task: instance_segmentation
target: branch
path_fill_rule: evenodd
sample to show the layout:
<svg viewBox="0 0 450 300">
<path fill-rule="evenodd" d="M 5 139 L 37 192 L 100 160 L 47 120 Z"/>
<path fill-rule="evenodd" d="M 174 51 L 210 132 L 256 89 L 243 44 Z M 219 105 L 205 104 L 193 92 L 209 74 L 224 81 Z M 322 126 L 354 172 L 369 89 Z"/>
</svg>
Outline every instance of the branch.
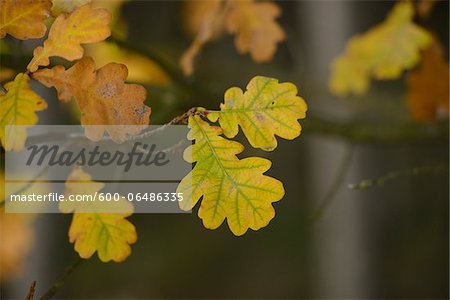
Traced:
<svg viewBox="0 0 450 300">
<path fill-rule="evenodd" d="M 421 175 L 433 174 L 446 173 L 448 174 L 449 166 L 445 163 L 423 166 L 401 171 L 391 171 L 380 177 L 371 179 L 365 179 L 358 183 L 348 185 L 348 188 L 353 190 L 362 189 L 367 189 L 373 187 L 379 186 L 383 186 L 387 182 L 397 179 L 401 177 L 411 177 Z"/>
<path fill-rule="evenodd" d="M 26 297 L 25 300 L 33 300 L 34 295 L 36 286 L 36 281 L 33 281 L 30 287 Z"/>
<path fill-rule="evenodd" d="M 55 282 L 51 288 L 42 296 L 38 299 L 43 300 L 48 300 L 52 298 L 62 287 L 65 283 L 66 281 L 69 277 L 75 270 L 75 269 L 85 260 L 77 256 L 76 260 L 71 263 L 66 269 L 64 273 L 59 280 Z"/>
</svg>

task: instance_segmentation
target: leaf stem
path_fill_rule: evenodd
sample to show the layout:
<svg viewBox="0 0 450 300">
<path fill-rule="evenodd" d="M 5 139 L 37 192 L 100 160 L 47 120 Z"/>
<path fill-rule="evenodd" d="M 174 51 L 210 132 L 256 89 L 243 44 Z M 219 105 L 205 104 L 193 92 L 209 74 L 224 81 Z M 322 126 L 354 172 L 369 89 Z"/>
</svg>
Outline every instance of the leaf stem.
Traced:
<svg viewBox="0 0 450 300">
<path fill-rule="evenodd" d="M 43 300 L 48 300 L 52 298 L 64 285 L 67 280 L 70 276 L 81 263 L 85 260 L 80 257 L 77 257 L 66 269 L 60 279 L 56 281 L 50 289 L 43 295 L 38 299 Z"/>
</svg>

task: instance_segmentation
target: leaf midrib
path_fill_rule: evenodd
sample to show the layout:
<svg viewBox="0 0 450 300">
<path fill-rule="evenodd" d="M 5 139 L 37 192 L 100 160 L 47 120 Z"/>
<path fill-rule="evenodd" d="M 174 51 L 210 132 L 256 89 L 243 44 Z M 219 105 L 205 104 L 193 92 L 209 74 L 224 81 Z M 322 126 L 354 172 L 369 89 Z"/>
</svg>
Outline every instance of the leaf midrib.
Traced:
<svg viewBox="0 0 450 300">
<path fill-rule="evenodd" d="M 201 125 L 196 119 L 194 116 L 193 118 L 203 135 L 208 146 L 213 154 L 213 155 L 219 166 L 224 173 L 230 181 L 237 192 L 238 193 L 242 195 L 243 197 L 252 208 L 258 215 L 262 220 L 262 217 L 260 213 L 246 196 L 238 187 L 239 186 L 228 173 L 226 169 L 221 162 L 221 161 L 216 152 L 206 132 Z M 239 216 L 239 209 L 237 205 L 238 201 L 238 199 L 236 199 L 236 214 L 240 229 L 242 227 L 241 224 Z M 220 198 L 220 194 L 218 197 Z"/>
</svg>

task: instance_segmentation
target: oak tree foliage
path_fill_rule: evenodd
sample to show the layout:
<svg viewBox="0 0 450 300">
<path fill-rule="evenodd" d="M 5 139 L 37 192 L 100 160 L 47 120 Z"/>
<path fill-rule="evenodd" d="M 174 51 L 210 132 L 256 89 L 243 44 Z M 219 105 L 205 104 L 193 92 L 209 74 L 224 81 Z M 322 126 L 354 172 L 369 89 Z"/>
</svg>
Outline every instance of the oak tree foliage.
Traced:
<svg viewBox="0 0 450 300">
<path fill-rule="evenodd" d="M 47 102 L 30 87 L 30 80 L 34 79 L 46 87 L 56 89 L 58 98 L 62 103 L 76 102 L 80 114 L 80 122 L 85 128 L 86 137 L 96 141 L 107 135 L 115 141 L 122 142 L 140 133 L 150 122 L 151 108 L 144 104 L 148 96 L 146 87 L 126 80 L 146 84 L 168 84 L 171 78 L 157 63 L 138 53 L 122 49 L 119 45 L 105 40 L 112 35 L 119 40 L 126 36 L 126 27 L 118 15 L 122 1 L 106 2 L 103 7 L 94 0 L 65 1 L 61 0 L 0 0 L 0 39 L 7 35 L 20 40 L 46 38 L 34 49 L 32 57 L 25 70 L 14 70 L 15 77 L 5 84 L 0 92 L 0 142 L 5 151 L 20 151 L 24 146 L 27 138 L 26 127 L 38 124 L 38 112 L 47 109 Z M 187 162 L 194 164 L 192 170 L 179 184 L 178 191 L 188 194 L 191 201 L 179 202 L 182 209 L 189 210 L 198 205 L 198 215 L 207 229 L 216 229 L 225 222 L 236 237 L 245 234 L 249 229 L 258 230 L 268 225 L 275 215 L 274 203 L 281 200 L 285 193 L 282 182 L 266 173 L 271 169 L 271 160 L 255 156 L 241 158 L 245 146 L 234 140 L 240 129 L 252 148 L 273 152 L 277 147 L 279 138 L 291 140 L 299 136 L 302 128 L 299 121 L 306 117 L 307 106 L 294 84 L 262 76 L 257 76 L 250 80 L 246 88 L 234 87 L 227 90 L 218 110 L 200 107 L 194 108 L 185 114 L 190 131 L 187 138 L 194 143 L 185 150 Z M 390 80 L 399 78 L 405 71 L 409 71 L 407 99 L 414 117 L 418 120 L 434 120 L 441 110 L 448 112 L 449 68 L 446 53 L 436 36 L 415 21 L 417 17 L 428 17 L 433 6 L 416 5 L 411 1 L 397 1 L 384 21 L 365 32 L 350 39 L 345 51 L 331 63 L 330 91 L 339 96 L 367 93 L 372 79 Z M 237 53 L 250 56 L 255 63 L 268 63 L 273 59 L 279 44 L 288 38 L 278 19 L 282 16 L 281 5 L 273 1 L 245 0 L 190 0 L 184 2 L 183 13 L 184 25 L 192 38 L 192 43 L 180 57 L 179 68 L 187 76 L 195 72 L 194 63 L 203 46 L 226 34 L 232 35 Z M 136 228 L 127 218 L 133 213 L 133 206 L 127 201 L 121 201 L 124 213 L 83 213 L 78 204 L 64 203 L 59 207 L 63 213 L 74 213 L 68 238 L 81 258 L 90 258 L 96 251 L 101 261 L 124 261 L 131 253 L 131 245 L 137 241 Z M 88 173 L 76 166 L 67 179 L 65 192 L 90 194 L 100 191 L 104 183 L 93 181 Z M 101 125 L 136 125 L 122 131 L 110 131 Z M 71 63 L 70 67 L 52 64 L 53 56 Z M 18 231 L 27 231 L 23 226 L 14 225 Z M 26 125 L 14 130 L 8 125 Z M 88 125 L 100 125 L 94 129 Z M 5 220 L 13 223 L 17 220 Z"/>
</svg>

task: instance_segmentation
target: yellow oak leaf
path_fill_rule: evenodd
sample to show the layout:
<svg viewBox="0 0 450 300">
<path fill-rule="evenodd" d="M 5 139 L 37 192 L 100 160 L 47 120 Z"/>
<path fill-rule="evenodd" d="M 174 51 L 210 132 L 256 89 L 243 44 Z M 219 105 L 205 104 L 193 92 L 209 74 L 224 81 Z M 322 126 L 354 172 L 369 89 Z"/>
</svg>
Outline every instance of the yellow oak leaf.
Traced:
<svg viewBox="0 0 450 300">
<path fill-rule="evenodd" d="M 169 85 L 170 79 L 166 72 L 156 63 L 152 60 L 138 53 L 124 49 L 113 43 L 103 42 L 87 45 L 86 48 L 86 55 L 93 57 L 93 58 L 99 66 L 105 65 L 111 61 L 126 64 L 129 72 L 128 77 L 129 81 L 153 85 L 164 86 Z"/>
<path fill-rule="evenodd" d="M 0 38 L 4 38 L 7 33 L 16 38 L 23 40 L 35 38 L 40 38 L 44 36 L 47 29 L 44 22 L 46 18 L 50 15 L 50 10 L 52 3 L 48 0 L 2 0 L 0 3 Z"/>
<path fill-rule="evenodd" d="M 7 91 L 6 93 L 0 96 L 0 138 L 3 148 L 7 151 L 13 150 L 18 151 L 23 148 L 26 140 L 26 126 L 15 126 L 5 127 L 9 125 L 33 125 L 37 123 L 38 118 L 35 112 L 43 110 L 47 108 L 46 102 L 30 88 L 29 83 L 30 78 L 27 74 L 19 73 L 12 82 L 9 82 L 4 86 Z"/>
<path fill-rule="evenodd" d="M 240 159 L 235 156 L 245 149 L 240 143 L 228 140 L 220 136 L 223 132 L 220 127 L 211 126 L 199 116 L 190 116 L 188 122 L 191 129 L 187 137 L 196 142 L 185 151 L 192 154 L 184 156 L 188 160 L 190 156 L 195 164 L 193 169 L 179 184 L 177 191 L 185 194 L 185 199 L 192 199 L 192 201 L 180 201 L 180 208 L 190 210 L 203 197 L 198 213 L 206 228 L 215 229 L 219 227 L 226 218 L 230 229 L 237 236 L 243 235 L 249 228 L 256 230 L 266 226 L 275 215 L 272 203 L 280 200 L 284 195 L 284 189 L 281 182 L 263 174 L 270 168 L 271 164 L 269 160 L 257 157 Z"/>
<path fill-rule="evenodd" d="M 32 59 L 27 67 L 29 71 L 34 72 L 41 66 L 45 66 L 49 65 L 49 58 L 53 56 L 59 56 L 71 61 L 79 59 L 83 56 L 83 48 L 81 44 L 98 42 L 103 40 L 110 36 L 110 30 L 107 24 L 111 21 L 111 16 L 107 10 L 99 8 L 95 10 L 90 3 L 77 8 L 70 15 L 62 14 L 58 16 L 52 25 L 48 37 L 43 46 L 35 48 Z"/>
<path fill-rule="evenodd" d="M 75 243 L 74 247 L 76 252 L 83 258 L 88 259 L 97 251 L 99 259 L 103 262 L 107 262 L 111 260 L 118 262 L 124 261 L 131 253 L 131 249 L 130 244 L 136 243 L 137 237 L 136 230 L 133 224 L 125 218 L 133 214 L 133 205 L 126 200 L 122 200 L 113 204 L 121 205 L 120 209 L 121 213 L 106 213 L 82 212 L 82 205 L 92 205 L 88 202 L 61 202 L 60 210 L 65 213 L 73 212 L 73 217 L 69 232 L 69 238 L 71 243 Z M 92 181 L 90 175 L 82 170 L 81 167 L 77 167 L 70 173 L 66 183 L 66 188 L 65 195 L 92 195 L 103 188 L 103 184 L 98 182 Z"/>
<path fill-rule="evenodd" d="M 370 78 L 383 80 L 394 79 L 400 77 L 403 71 L 414 67 L 420 60 L 420 51 L 428 46 L 432 40 L 431 36 L 425 29 L 413 23 L 414 12 L 414 8 L 412 3 L 408 1 L 402 1 L 395 5 L 385 21 L 371 29 L 363 35 L 356 36 L 349 41 L 345 53 L 335 59 L 332 65 L 332 72 L 329 85 L 332 92 L 340 96 L 347 95 L 351 93 L 358 94 L 362 94 L 366 92 L 369 86 Z"/>
<path fill-rule="evenodd" d="M 56 66 L 51 69 L 43 69 L 34 73 L 33 77 L 47 87 L 55 87 L 58 92 L 58 98 L 65 103 L 74 97 L 81 111 L 81 123 L 85 128 L 85 135 L 92 140 L 97 141 L 102 139 L 105 129 L 113 140 L 120 142 L 126 139 L 128 135 L 134 135 L 138 133 L 149 124 L 151 109 L 143 103 L 146 98 L 146 89 L 140 85 L 123 83 L 128 74 L 127 67 L 122 64 L 110 63 L 95 71 L 95 63 L 91 57 L 85 57 L 66 71 L 63 66 Z M 134 126 L 119 126 L 115 127 L 93 126 L 87 125 L 136 125 Z"/>
<path fill-rule="evenodd" d="M 110 26 L 113 36 L 118 39 L 125 40 L 128 33 L 128 28 L 126 23 L 123 19 L 121 15 L 121 9 L 123 5 L 127 0 L 85 0 L 52 0 L 53 4 L 52 9 L 52 15 L 55 17 L 63 13 L 70 13 L 77 8 L 81 6 L 86 4 L 91 3 L 94 8 L 102 8 L 108 10 L 112 17 L 112 22 Z"/>
<path fill-rule="evenodd" d="M 229 32 L 236 34 L 235 43 L 236 47 L 241 54 L 249 52 L 255 62 L 266 62 L 270 61 L 276 52 L 277 44 L 285 39 L 285 34 L 283 30 L 275 20 L 281 14 L 281 10 L 277 4 L 270 2 L 258 2 L 254 0 L 236 0 L 232 2 L 233 7 L 227 19 L 226 27 Z"/>
<path fill-rule="evenodd" d="M 219 123 L 226 137 L 231 138 L 236 137 L 240 126 L 252 146 L 258 148 L 268 151 L 275 149 L 277 145 L 276 135 L 286 139 L 294 139 L 300 135 L 301 129 L 298 119 L 303 119 L 306 115 L 307 106 L 305 102 L 301 97 L 297 96 L 297 89 L 295 85 L 291 83 L 280 83 L 275 79 L 261 76 L 257 76 L 252 79 L 247 86 L 245 94 L 240 88 L 235 87 L 228 89 L 225 94 L 224 101 L 220 106 L 221 111 L 208 111 L 207 117 L 210 121 L 215 122 L 219 119 Z"/>
<path fill-rule="evenodd" d="M 448 117 L 449 107 L 449 66 L 448 62 L 445 58 L 447 54 L 444 50 L 442 45 L 436 40 L 433 44 L 423 52 L 423 56 L 422 61 L 418 68 L 412 71 L 408 77 L 408 87 L 407 100 L 414 119 L 420 121 L 431 121 L 436 120 L 437 116 L 440 112 Z"/>
</svg>

